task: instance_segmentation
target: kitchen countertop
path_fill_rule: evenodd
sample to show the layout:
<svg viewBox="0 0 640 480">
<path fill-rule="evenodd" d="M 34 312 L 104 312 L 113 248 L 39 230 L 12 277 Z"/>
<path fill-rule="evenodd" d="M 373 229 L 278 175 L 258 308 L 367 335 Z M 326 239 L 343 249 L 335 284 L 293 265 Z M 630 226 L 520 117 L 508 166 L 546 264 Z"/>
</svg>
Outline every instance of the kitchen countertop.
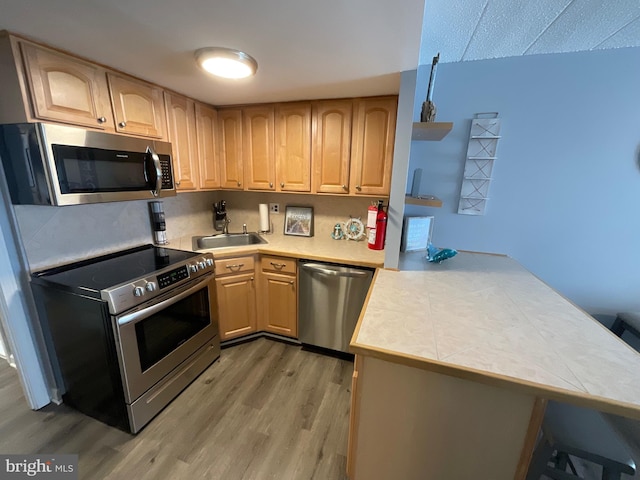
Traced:
<svg viewBox="0 0 640 480">
<path fill-rule="evenodd" d="M 373 267 L 382 267 L 384 263 L 384 250 L 380 251 L 370 250 L 366 241 L 359 241 L 335 240 L 328 236 L 301 237 L 297 236 L 288 236 L 277 234 L 268 234 L 261 237 L 269 243 L 247 246 L 198 250 L 204 252 L 210 252 L 216 257 L 233 256 L 231 255 L 256 253 L 277 255 L 296 258 L 303 258 L 313 260 L 348 264 L 353 265 Z M 192 237 L 200 235 L 212 235 L 210 230 L 171 240 L 169 247 L 185 250 L 192 250 Z"/>
<path fill-rule="evenodd" d="M 356 353 L 483 383 L 526 392 L 545 398 L 558 400 L 640 419 L 640 355 L 598 322 L 552 289 L 512 259 L 504 256 L 460 252 L 457 256 L 440 264 L 431 264 L 424 259 L 424 252 L 401 255 L 400 271 L 378 270 L 375 281 L 351 342 L 351 350 Z"/>
</svg>

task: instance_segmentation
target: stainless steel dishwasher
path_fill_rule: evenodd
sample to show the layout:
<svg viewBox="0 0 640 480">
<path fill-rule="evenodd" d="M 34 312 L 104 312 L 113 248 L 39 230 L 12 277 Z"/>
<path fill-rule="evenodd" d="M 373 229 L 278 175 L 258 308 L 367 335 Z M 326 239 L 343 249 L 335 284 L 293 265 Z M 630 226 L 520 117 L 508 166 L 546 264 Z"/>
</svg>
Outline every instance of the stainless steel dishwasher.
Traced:
<svg viewBox="0 0 640 480">
<path fill-rule="evenodd" d="M 348 352 L 348 346 L 373 277 L 374 269 L 316 262 L 305 260 L 299 260 L 299 339 L 304 344 L 317 346 L 342 352 Z"/>
</svg>

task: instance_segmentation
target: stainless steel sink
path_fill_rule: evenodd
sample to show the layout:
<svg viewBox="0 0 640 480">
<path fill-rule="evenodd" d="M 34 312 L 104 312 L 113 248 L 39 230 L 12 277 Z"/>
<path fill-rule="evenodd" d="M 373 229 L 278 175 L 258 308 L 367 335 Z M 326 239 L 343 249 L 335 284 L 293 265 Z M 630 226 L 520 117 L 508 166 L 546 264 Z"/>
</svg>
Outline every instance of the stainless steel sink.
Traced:
<svg viewBox="0 0 640 480">
<path fill-rule="evenodd" d="M 195 250 L 241 246 L 255 245 L 260 244 L 265 244 L 268 242 L 261 237 L 256 233 L 253 232 L 244 234 L 243 233 L 227 234 L 222 234 L 211 236 L 198 236 L 192 237 L 192 248 Z"/>
</svg>

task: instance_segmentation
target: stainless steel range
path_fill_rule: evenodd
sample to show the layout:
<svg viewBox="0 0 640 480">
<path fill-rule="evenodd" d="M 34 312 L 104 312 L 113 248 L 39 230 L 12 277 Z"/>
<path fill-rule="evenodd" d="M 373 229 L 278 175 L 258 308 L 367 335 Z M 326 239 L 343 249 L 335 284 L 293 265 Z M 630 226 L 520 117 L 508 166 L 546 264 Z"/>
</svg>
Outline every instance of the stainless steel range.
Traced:
<svg viewBox="0 0 640 480">
<path fill-rule="evenodd" d="M 144 426 L 220 355 L 214 276 L 214 264 L 212 255 L 144 245 L 139 247 L 34 273 L 32 277 L 32 286 L 49 349 L 56 353 L 50 357 L 64 392 L 63 397 L 65 403 L 108 424 L 136 433 Z"/>
</svg>

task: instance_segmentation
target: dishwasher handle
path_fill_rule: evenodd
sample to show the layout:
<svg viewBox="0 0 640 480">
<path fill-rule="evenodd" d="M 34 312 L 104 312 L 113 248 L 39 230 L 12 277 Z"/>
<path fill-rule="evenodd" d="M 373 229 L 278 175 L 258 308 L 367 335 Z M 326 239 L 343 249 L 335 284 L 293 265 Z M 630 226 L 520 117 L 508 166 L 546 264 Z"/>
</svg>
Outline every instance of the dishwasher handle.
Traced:
<svg viewBox="0 0 640 480">
<path fill-rule="evenodd" d="M 357 269 L 346 269 L 343 267 L 337 267 L 340 269 L 335 269 L 331 265 L 327 265 L 315 263 L 308 263 L 300 265 L 302 268 L 308 270 L 319 273 L 332 276 L 347 277 L 365 277 L 369 276 L 369 272 Z"/>
</svg>

